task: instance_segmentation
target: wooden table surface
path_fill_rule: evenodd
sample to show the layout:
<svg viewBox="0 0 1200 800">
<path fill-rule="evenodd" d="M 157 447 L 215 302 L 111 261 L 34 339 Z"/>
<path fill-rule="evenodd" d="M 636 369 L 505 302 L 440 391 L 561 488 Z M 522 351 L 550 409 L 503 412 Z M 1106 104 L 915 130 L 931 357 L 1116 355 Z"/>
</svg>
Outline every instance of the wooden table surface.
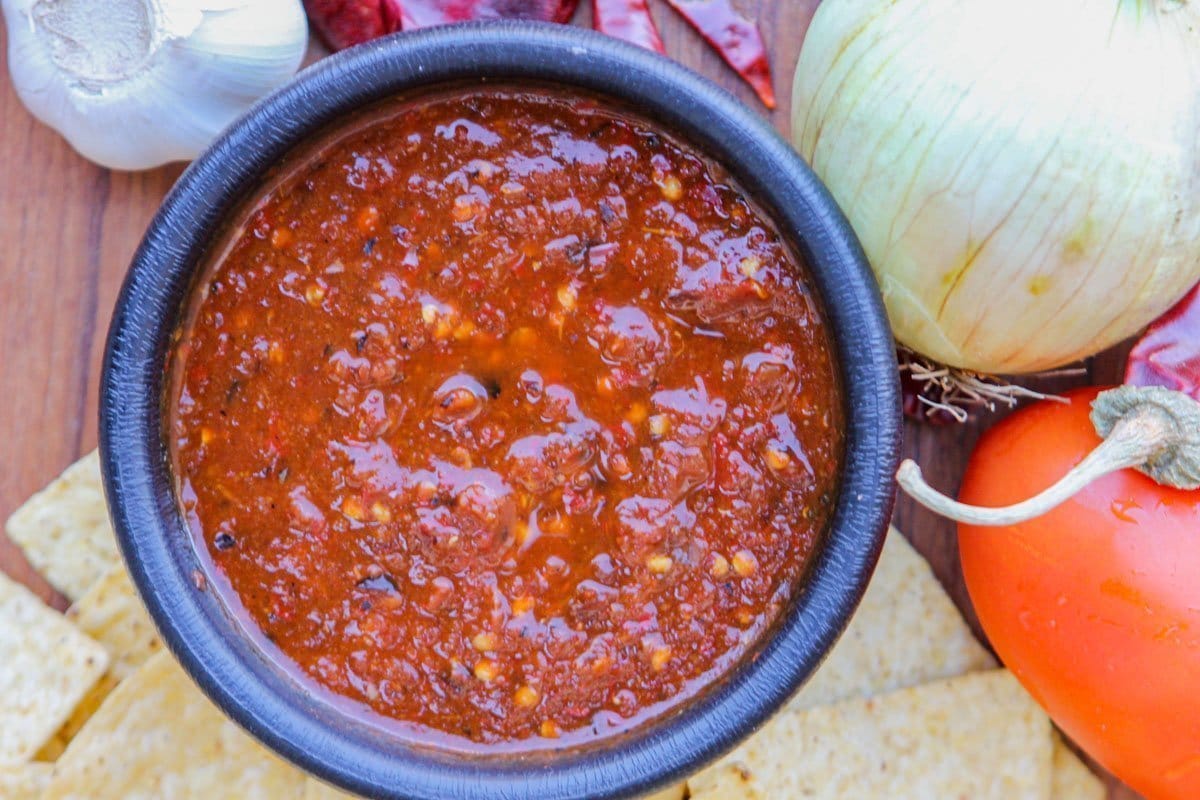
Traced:
<svg viewBox="0 0 1200 800">
<path fill-rule="evenodd" d="M 6 34 L 0 33 L 0 173 L 0 454 L 0 519 L 4 519 L 27 497 L 96 444 L 99 364 L 111 309 L 130 258 L 154 210 L 183 169 L 178 165 L 141 173 L 117 173 L 98 168 L 77 155 L 56 133 L 37 122 L 20 103 L 8 78 Z M 769 45 L 780 104 L 770 118 L 786 137 L 790 127 L 790 85 L 800 45 L 817 0 L 748 0 L 743 7 L 756 11 Z M 978 435 L 996 415 L 988 415 L 964 426 L 937 428 L 907 424 L 905 453 L 919 460 L 932 483 L 945 491 L 956 491 L 965 461 Z M 895 521 L 931 563 L 940 580 L 978 630 L 960 574 L 953 526 L 901 497 Z M 652 3 L 669 55 L 737 93 L 752 106 L 766 113 L 750 91 L 691 30 L 661 4 Z M 32 571 L 17 550 L 0 535 L 0 568 L 35 588 L 46 599 L 62 608 L 62 600 Z M 1042 388 L 1056 388 L 1073 383 L 1118 381 L 1124 353 L 1119 349 L 1091 360 L 1085 377 L 1041 383 Z M 1113 782 L 1109 800 L 1136 800 L 1137 795 Z M 582 8 L 576 22 L 588 25 L 588 9 Z"/>
</svg>

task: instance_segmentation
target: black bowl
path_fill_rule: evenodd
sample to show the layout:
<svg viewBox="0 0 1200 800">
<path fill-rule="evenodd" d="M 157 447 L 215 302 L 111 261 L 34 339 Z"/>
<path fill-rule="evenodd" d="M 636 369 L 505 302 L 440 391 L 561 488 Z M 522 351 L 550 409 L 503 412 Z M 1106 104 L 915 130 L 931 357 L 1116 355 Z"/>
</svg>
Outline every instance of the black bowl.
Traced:
<svg viewBox="0 0 1200 800">
<path fill-rule="evenodd" d="M 877 286 L 854 235 L 831 197 L 804 163 L 764 121 L 721 89 L 665 58 L 578 28 L 520 23 L 487 23 L 396 35 L 328 58 L 255 107 L 187 169 L 156 215 L 134 259 L 115 309 L 104 358 L 100 405 L 100 442 L 106 491 L 119 542 L 135 584 L 170 649 L 209 697 L 263 743 L 317 776 L 360 794 L 383 798 L 489 798 L 555 800 L 633 796 L 679 780 L 733 747 L 779 708 L 817 668 L 856 608 L 878 556 L 892 508 L 900 431 L 900 411 L 893 345 Z M 594 745 L 516 755 L 474 756 L 413 744 L 313 696 L 263 653 L 203 582 L 201 562 L 174 498 L 163 425 L 165 366 L 185 301 L 207 250 L 233 211 L 294 146 L 350 112 L 395 94 L 452 82 L 536 81 L 610 96 L 656 120 L 723 164 L 772 217 L 808 263 L 835 339 L 846 403 L 846 451 L 836 512 L 795 604 L 756 648 L 710 690 L 658 720 Z"/>
</svg>

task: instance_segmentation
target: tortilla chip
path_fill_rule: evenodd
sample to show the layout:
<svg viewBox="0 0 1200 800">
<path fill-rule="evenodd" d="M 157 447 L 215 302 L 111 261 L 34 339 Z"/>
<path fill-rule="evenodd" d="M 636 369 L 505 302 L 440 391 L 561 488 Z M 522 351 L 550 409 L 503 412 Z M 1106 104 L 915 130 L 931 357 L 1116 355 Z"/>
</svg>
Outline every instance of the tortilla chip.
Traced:
<svg viewBox="0 0 1200 800">
<path fill-rule="evenodd" d="M 970 672 L 994 668 L 997 662 L 978 642 L 926 562 L 894 527 L 889 531 L 880 560 L 862 603 L 842 636 L 821 667 L 787 707 L 792 710 L 812 708 L 856 697 L 866 697 Z"/>
<path fill-rule="evenodd" d="M 1052 800 L 1105 800 L 1107 793 L 1105 785 L 1075 754 L 1058 735 L 1055 735 L 1053 750 Z"/>
<path fill-rule="evenodd" d="M 40 763 L 31 763 L 18 766 L 0 767 L 0 798 L 7 800 L 39 800 L 43 791 L 51 776 L 53 768 L 50 764 Z"/>
<path fill-rule="evenodd" d="M 122 564 L 117 564 L 98 580 L 67 612 L 67 617 L 81 630 L 103 645 L 111 656 L 110 671 L 116 680 L 124 679 L 162 648 L 158 633 L 135 590 Z"/>
<path fill-rule="evenodd" d="M 53 762 L 57 760 L 65 750 L 67 742 L 60 736 L 61 728 L 60 733 L 56 733 L 53 737 L 44 744 L 34 757 L 34 762 Z"/>
<path fill-rule="evenodd" d="M 54 739 L 47 746 L 42 748 L 43 753 L 58 747 L 60 756 L 86 722 L 92 717 L 120 682 L 113 675 L 113 670 L 109 669 L 84 696 L 71 714 L 54 735 Z M 58 760 L 58 756 L 51 759 L 44 759 L 41 753 L 37 753 L 37 760 Z"/>
<path fill-rule="evenodd" d="M 802 798 L 809 800 L 857 798 L 887 798 L 891 800 L 927 800 L 931 798 L 970 798 L 974 800 L 1049 800 L 1052 753 L 1051 726 L 1047 717 L 1007 670 L 993 670 L 958 677 L 869 699 L 857 699 L 809 711 L 785 711 L 717 766 L 688 781 L 692 799 L 707 800 Z"/>
<path fill-rule="evenodd" d="M 42 800 L 181 800 L 226 797 L 242 800 L 299 800 L 304 790 L 305 774 L 280 761 L 228 720 L 202 695 L 165 650 L 155 655 L 112 692 L 71 743 L 55 765 L 55 772 Z"/>
<path fill-rule="evenodd" d="M 304 800 L 357 800 L 358 796 L 344 792 L 320 781 L 314 778 L 307 778 L 303 796 Z"/>
<path fill-rule="evenodd" d="M 60 614 L 45 605 L 26 588 L 0 573 L 0 665 L 0 766 L 21 764 L 30 760 L 55 733 L 107 668 L 109 659 L 103 647 L 80 632 Z"/>
<path fill-rule="evenodd" d="M 111 567 L 120 561 L 102 490 L 98 452 L 94 451 L 71 466 L 48 486 L 32 497 L 9 518 L 5 528 L 9 538 L 22 549 L 30 562 L 58 589 L 71 600 L 77 599 Z"/>
<path fill-rule="evenodd" d="M 81 630 L 104 646 L 110 657 L 109 670 L 84 698 L 64 725 L 37 755 L 38 760 L 55 760 L 120 681 L 131 674 L 163 647 L 157 632 L 134 589 L 122 564 L 117 564 L 97 581 L 67 612 L 67 618 Z"/>
</svg>

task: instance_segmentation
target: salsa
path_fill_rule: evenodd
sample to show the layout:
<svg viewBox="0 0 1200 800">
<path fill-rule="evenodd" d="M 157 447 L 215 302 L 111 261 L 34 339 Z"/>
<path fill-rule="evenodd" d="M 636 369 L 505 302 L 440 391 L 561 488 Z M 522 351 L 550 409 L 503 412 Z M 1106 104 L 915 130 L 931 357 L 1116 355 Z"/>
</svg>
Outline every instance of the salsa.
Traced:
<svg viewBox="0 0 1200 800">
<path fill-rule="evenodd" d="M 168 433 L 181 508 L 214 568 L 213 582 L 297 671 L 334 694 L 452 744 L 537 747 L 609 736 L 676 706 L 706 688 L 748 651 L 791 600 L 831 515 L 840 469 L 843 411 L 829 335 L 797 255 L 724 169 L 656 125 L 598 99 L 509 86 L 410 99 L 352 125 L 295 163 L 252 204 L 196 290 L 173 357 Z"/>
</svg>

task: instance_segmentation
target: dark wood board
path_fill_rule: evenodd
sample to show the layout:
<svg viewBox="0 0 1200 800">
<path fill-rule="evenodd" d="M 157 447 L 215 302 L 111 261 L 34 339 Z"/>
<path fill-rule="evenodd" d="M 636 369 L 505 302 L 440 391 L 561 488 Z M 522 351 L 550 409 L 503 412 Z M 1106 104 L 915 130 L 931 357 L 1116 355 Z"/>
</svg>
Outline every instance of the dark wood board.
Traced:
<svg viewBox="0 0 1200 800">
<path fill-rule="evenodd" d="M 98 168 L 77 155 L 63 139 L 33 118 L 20 103 L 8 76 L 6 35 L 0 30 L 0 247 L 0 474 L 0 519 L 5 519 L 22 501 L 96 444 L 98 369 L 111 308 L 131 256 L 155 208 L 183 169 L 180 165 L 141 173 L 117 173 Z M 818 0 L 749 0 L 739 5 L 757 15 L 771 51 L 779 108 L 769 117 L 786 137 L 790 128 L 791 80 L 802 40 Z M 907 424 L 905 453 L 919 461 L 933 485 L 953 493 L 977 436 L 996 415 L 985 415 L 966 425 L 940 428 Z M 954 527 L 901 497 L 894 519 L 929 561 L 952 597 L 975 624 L 958 564 Z M 650 0 L 670 55 L 714 80 L 765 113 L 750 91 L 705 43 L 661 2 Z M 64 603 L 26 563 L 17 549 L 0 535 L 0 568 L 36 589 L 42 597 L 62 608 Z M 1124 352 L 1119 349 L 1091 360 L 1085 376 L 1043 383 L 1041 388 L 1058 388 L 1076 383 L 1119 381 Z M 1137 795 L 1113 782 L 1109 800 L 1137 800 Z M 588 25 L 588 8 L 582 8 L 576 22 Z"/>
</svg>

